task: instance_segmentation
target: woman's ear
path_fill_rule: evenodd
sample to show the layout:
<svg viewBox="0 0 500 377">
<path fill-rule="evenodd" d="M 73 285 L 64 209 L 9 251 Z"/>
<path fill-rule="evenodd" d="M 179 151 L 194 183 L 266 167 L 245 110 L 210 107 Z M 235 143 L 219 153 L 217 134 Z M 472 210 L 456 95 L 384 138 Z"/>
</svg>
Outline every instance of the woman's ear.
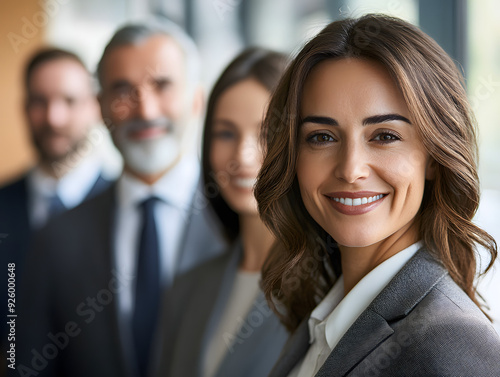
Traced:
<svg viewBox="0 0 500 377">
<path fill-rule="evenodd" d="M 425 173 L 425 179 L 428 180 L 433 180 L 435 179 L 437 163 L 432 157 L 429 157 L 429 159 L 426 166 Z"/>
</svg>

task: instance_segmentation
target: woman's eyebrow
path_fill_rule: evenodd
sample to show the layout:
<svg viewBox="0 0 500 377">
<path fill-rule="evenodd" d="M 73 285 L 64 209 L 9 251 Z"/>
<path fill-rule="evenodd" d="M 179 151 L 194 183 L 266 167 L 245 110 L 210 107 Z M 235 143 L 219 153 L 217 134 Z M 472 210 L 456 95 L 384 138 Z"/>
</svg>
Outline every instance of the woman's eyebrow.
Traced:
<svg viewBox="0 0 500 377">
<path fill-rule="evenodd" d="M 411 125 L 411 123 L 409 119 L 401 115 L 397 114 L 385 114 L 381 115 L 377 115 L 366 118 L 363 121 L 363 125 L 369 125 L 387 122 L 397 120 L 405 122 Z"/>
<path fill-rule="evenodd" d="M 322 124 L 332 126 L 339 126 L 338 122 L 334 119 L 330 117 L 322 116 L 308 116 L 303 119 L 301 124 L 307 123 L 311 123 Z"/>
<path fill-rule="evenodd" d="M 214 119 L 213 123 L 214 127 L 215 125 L 224 126 L 230 128 L 236 128 L 236 127 L 232 120 L 221 117 L 219 118 Z"/>
<path fill-rule="evenodd" d="M 363 126 L 370 125 L 392 121 L 399 120 L 407 123 L 411 125 L 411 123 L 409 119 L 401 115 L 393 113 L 385 114 L 372 116 L 364 119 L 363 122 Z M 339 125 L 338 121 L 333 118 L 324 116 L 307 116 L 302 120 L 302 124 L 306 123 L 310 123 L 321 124 L 331 126 L 337 126 Z"/>
</svg>

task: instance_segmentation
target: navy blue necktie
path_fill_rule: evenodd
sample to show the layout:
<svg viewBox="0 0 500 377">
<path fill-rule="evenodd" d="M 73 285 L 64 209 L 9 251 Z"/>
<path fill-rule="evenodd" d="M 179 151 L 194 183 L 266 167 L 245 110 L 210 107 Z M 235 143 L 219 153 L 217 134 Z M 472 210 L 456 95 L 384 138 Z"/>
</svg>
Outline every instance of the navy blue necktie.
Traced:
<svg viewBox="0 0 500 377">
<path fill-rule="evenodd" d="M 48 199 L 48 218 L 50 218 L 62 212 L 67 209 L 66 208 L 65 206 L 62 202 L 59 196 L 56 193 Z"/>
<path fill-rule="evenodd" d="M 143 212 L 143 220 L 142 229 L 140 234 L 138 262 L 137 267 L 135 301 L 133 320 L 133 336 L 139 369 L 139 376 L 147 376 L 152 341 L 158 319 L 160 295 L 160 271 L 158 238 L 156 224 L 154 214 L 154 208 L 159 199 L 154 197 L 151 197 L 141 203 L 141 208 Z"/>
</svg>

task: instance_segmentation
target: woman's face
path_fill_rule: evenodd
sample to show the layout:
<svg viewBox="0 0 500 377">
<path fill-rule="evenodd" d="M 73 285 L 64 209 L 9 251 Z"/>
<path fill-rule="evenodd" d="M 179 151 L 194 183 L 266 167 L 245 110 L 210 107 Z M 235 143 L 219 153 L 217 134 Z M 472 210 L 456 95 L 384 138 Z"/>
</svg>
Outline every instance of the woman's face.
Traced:
<svg viewBox="0 0 500 377">
<path fill-rule="evenodd" d="M 308 77 L 304 86 L 301 108 L 302 123 L 299 133 L 299 151 L 297 165 L 297 177 L 303 201 L 309 213 L 340 245 L 351 247 L 363 247 L 378 243 L 393 235 L 403 234 L 412 224 L 421 204 L 426 176 L 430 179 L 432 175 L 431 160 L 417 134 L 416 126 L 411 124 L 409 112 L 401 93 L 384 67 L 376 62 L 358 59 L 326 60 L 315 66 Z"/>
<path fill-rule="evenodd" d="M 215 106 L 211 138 L 210 162 L 215 180 L 219 187 L 223 198 L 234 211 L 240 215 L 258 215 L 257 204 L 253 194 L 253 189 L 263 158 L 259 142 L 260 129 L 269 99 L 270 94 L 266 88 L 255 80 L 247 79 L 230 87 L 221 94 Z"/>
</svg>

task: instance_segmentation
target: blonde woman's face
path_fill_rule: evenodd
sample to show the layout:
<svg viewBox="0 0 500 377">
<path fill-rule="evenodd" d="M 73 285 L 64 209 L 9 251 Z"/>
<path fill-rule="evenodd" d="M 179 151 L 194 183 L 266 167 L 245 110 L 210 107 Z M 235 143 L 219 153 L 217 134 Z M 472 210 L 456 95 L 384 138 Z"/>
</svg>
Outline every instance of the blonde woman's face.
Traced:
<svg viewBox="0 0 500 377">
<path fill-rule="evenodd" d="M 219 98 L 215 106 L 211 139 L 210 164 L 222 196 L 231 208 L 240 215 L 258 215 L 257 203 L 253 194 L 253 190 L 259 170 L 262 164 L 263 157 L 259 142 L 259 136 L 263 118 L 266 110 L 270 94 L 266 88 L 253 79 L 247 79 L 228 88 Z"/>
<path fill-rule="evenodd" d="M 376 244 L 388 238 L 406 234 L 406 230 L 411 228 L 422 201 L 426 178 L 432 178 L 431 160 L 418 136 L 416 128 L 411 122 L 409 111 L 401 93 L 386 70 L 379 63 L 357 59 L 342 59 L 321 62 L 310 73 L 304 87 L 301 108 L 302 123 L 299 133 L 299 151 L 297 165 L 297 177 L 303 201 L 309 213 L 340 245 L 350 247 L 363 247 Z"/>
</svg>

